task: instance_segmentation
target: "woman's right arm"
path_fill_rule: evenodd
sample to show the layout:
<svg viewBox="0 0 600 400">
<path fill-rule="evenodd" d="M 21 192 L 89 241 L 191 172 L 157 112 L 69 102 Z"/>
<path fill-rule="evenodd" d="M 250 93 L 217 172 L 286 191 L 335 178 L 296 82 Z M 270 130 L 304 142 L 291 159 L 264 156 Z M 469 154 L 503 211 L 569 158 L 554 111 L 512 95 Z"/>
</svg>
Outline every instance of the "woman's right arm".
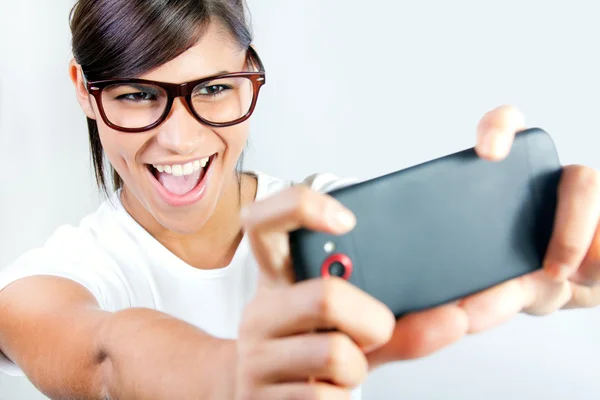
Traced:
<svg viewBox="0 0 600 400">
<path fill-rule="evenodd" d="M 75 282 L 57 277 L 40 276 L 20 279 L 0 292 L 0 348 L 5 355 L 16 363 L 39 389 L 52 399 L 154 399 L 233 398 L 233 387 L 236 351 L 234 342 L 217 339 L 184 322 L 154 310 L 144 309 L 128 309 L 114 313 L 101 310 L 91 293 Z"/>
<path fill-rule="evenodd" d="M 159 312 L 146 309 L 127 309 L 114 313 L 101 310 L 93 295 L 82 286 L 67 279 L 42 276 L 20 279 L 0 292 L 0 349 L 23 370 L 37 387 L 53 399 L 237 399 L 241 400 L 328 399 L 349 399 L 353 388 L 363 383 L 369 369 L 366 353 L 387 343 L 392 334 L 395 321 L 391 311 L 383 304 L 342 279 L 318 279 L 292 284 L 287 232 L 302 226 L 336 234 L 344 233 L 352 228 L 352 224 L 340 224 L 337 217 L 347 215 L 342 221 L 353 221 L 349 211 L 334 199 L 298 186 L 245 209 L 244 226 L 262 273 L 257 294 L 244 310 L 237 341 L 217 339 L 184 322 Z"/>
</svg>

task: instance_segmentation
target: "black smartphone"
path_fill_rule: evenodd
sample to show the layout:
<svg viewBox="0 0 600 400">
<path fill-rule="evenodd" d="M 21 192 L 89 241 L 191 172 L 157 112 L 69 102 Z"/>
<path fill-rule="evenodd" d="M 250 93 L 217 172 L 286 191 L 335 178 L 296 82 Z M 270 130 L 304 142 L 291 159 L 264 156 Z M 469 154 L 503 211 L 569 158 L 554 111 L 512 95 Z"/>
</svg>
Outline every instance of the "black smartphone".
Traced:
<svg viewBox="0 0 600 400">
<path fill-rule="evenodd" d="M 541 268 L 552 231 L 557 203 L 557 190 L 562 170 L 553 140 L 543 129 L 531 128 L 517 134 L 509 156 L 501 161 L 492 162 L 479 157 L 472 148 L 335 190 L 328 193 L 354 212 L 357 218 L 356 228 L 347 234 L 338 236 L 302 229 L 289 233 L 292 260 L 297 281 L 333 276 L 345 279 L 386 304 L 397 318 L 409 312 L 422 310 L 447 303 Z"/>
</svg>

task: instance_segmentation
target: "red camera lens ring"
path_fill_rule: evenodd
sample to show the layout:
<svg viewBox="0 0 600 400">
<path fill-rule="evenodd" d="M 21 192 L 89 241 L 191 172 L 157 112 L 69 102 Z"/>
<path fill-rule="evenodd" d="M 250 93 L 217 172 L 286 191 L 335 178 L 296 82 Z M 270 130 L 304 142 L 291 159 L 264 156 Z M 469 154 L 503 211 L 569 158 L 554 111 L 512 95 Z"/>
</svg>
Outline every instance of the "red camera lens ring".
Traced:
<svg viewBox="0 0 600 400">
<path fill-rule="evenodd" d="M 333 263 L 338 262 L 344 266 L 345 270 L 344 274 L 341 278 L 345 280 L 349 279 L 352 273 L 353 269 L 353 265 L 352 261 L 349 257 L 344 254 L 334 254 L 325 260 L 322 266 L 321 273 L 322 277 L 327 277 L 325 278 L 331 277 L 329 270 L 330 267 Z"/>
</svg>

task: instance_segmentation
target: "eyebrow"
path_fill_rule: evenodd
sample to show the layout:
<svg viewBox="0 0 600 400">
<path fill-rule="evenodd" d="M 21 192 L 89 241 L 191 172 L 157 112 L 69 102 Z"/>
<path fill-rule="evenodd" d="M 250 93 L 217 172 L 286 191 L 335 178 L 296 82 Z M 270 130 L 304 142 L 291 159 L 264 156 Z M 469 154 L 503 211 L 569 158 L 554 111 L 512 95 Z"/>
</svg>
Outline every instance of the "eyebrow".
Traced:
<svg viewBox="0 0 600 400">
<path fill-rule="evenodd" d="M 180 84 L 188 82 L 198 81 L 199 80 L 208 79 L 212 77 L 220 75 L 227 74 L 231 73 L 232 72 L 225 70 L 223 70 L 209 75 L 203 76 L 205 77 L 194 78 L 185 82 L 179 82 L 175 84 Z M 140 78 L 143 79 L 145 78 Z"/>
<path fill-rule="evenodd" d="M 157 90 L 150 84 L 130 83 L 128 83 L 120 86 L 123 86 L 128 87 L 141 92 L 145 92 L 154 95 L 159 95 L 163 92 L 158 90 Z"/>
<path fill-rule="evenodd" d="M 225 74 L 229 74 L 230 72 L 231 71 L 223 70 L 216 73 L 209 75 L 206 76 L 202 78 L 193 79 L 193 81 L 198 80 L 211 78 L 211 77 Z"/>
</svg>

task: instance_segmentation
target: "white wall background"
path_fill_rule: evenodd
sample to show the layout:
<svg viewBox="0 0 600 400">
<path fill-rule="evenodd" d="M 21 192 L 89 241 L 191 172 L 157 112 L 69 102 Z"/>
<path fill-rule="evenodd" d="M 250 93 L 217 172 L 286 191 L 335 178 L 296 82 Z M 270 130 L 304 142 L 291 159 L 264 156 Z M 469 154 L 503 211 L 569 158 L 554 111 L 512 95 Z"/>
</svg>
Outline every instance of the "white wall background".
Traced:
<svg viewBox="0 0 600 400">
<path fill-rule="evenodd" d="M 371 177 L 474 145 L 476 125 L 483 112 L 503 103 L 517 104 L 526 114 L 529 124 L 543 127 L 555 137 L 563 163 L 583 163 L 600 169 L 598 116 L 600 112 L 599 6 L 595 0 L 548 1 L 520 0 L 487 1 L 321 0 L 249 0 L 255 24 L 256 43 L 268 70 L 268 79 L 254 121 L 247 167 L 298 179 L 315 171 L 326 171 L 361 177 Z M 0 0 L 0 249 L 0 269 L 25 250 L 40 244 L 61 223 L 75 223 L 99 204 L 92 180 L 84 119 L 79 110 L 67 74 L 70 39 L 67 16 L 73 0 Z M 566 399 L 600 399 L 600 377 L 597 361 L 600 350 L 600 310 L 562 312 L 546 318 L 519 317 L 497 329 L 470 338 L 423 360 L 386 366 L 370 376 L 364 391 L 365 399 Z M 0 400 L 42 399 L 27 381 L 0 375 Z"/>
</svg>

